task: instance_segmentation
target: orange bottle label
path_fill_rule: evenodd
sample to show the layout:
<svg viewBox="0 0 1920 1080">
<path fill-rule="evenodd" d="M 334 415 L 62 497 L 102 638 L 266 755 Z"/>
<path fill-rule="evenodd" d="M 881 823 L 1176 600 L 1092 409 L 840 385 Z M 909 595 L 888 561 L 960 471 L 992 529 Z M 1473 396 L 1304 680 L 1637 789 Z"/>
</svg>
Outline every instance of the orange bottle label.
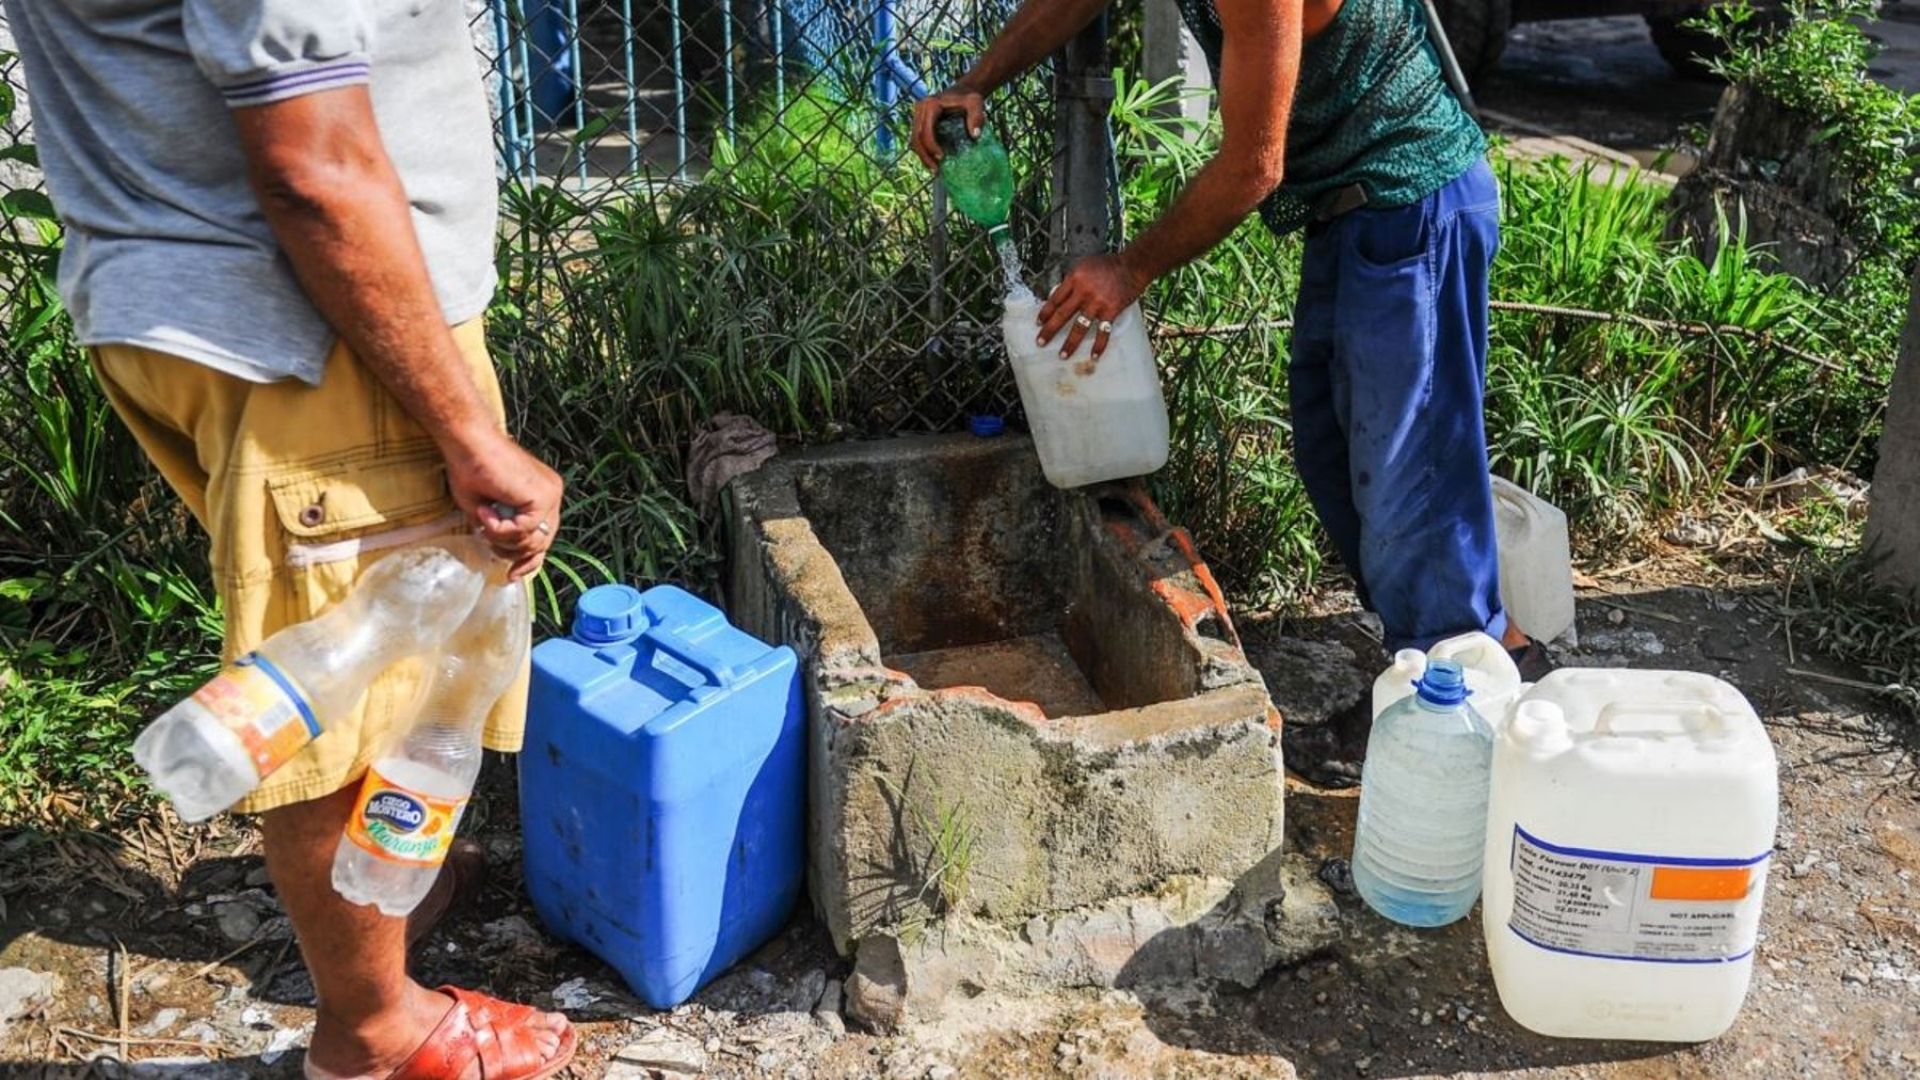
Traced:
<svg viewBox="0 0 1920 1080">
<path fill-rule="evenodd" d="M 346 834 L 351 841 L 371 855 L 390 862 L 424 866 L 438 865 L 445 860 L 468 801 L 466 797 L 447 799 L 412 791 L 385 778 L 377 770 L 369 768 L 362 786 L 359 807 L 349 820 Z"/>
<path fill-rule="evenodd" d="M 263 779 L 285 764 L 318 735 L 320 727 L 306 699 L 294 683 L 262 656 L 248 655 L 196 691 L 193 699 L 236 735 L 244 747 L 259 776 Z"/>
</svg>

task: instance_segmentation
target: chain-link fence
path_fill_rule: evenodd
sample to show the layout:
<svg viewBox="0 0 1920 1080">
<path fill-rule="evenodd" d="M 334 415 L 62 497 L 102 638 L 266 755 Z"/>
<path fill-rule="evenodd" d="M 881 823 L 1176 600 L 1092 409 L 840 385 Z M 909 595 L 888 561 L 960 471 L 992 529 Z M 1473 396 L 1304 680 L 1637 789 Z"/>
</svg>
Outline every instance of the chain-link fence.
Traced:
<svg viewBox="0 0 1920 1080">
<path fill-rule="evenodd" d="M 813 410 L 833 428 L 868 433 L 950 428 L 970 412 L 1011 410 L 1015 403 L 998 354 L 999 282 L 984 235 L 957 217 L 950 224 L 940 191 L 907 148 L 912 101 L 957 76 L 1012 11 L 1008 0 L 489 0 L 474 17 L 475 40 L 487 63 L 509 219 L 503 244 L 512 253 L 539 250 L 548 272 L 591 246 L 604 263 L 632 233 L 635 212 L 672 222 L 682 245 L 779 244 L 794 258 L 762 258 L 750 249 L 719 260 L 738 274 L 742 321 L 768 344 L 779 327 L 753 327 L 756 310 L 813 328 L 839 401 Z M 1021 173 L 1014 225 L 1024 258 L 1038 273 L 1057 260 L 1069 233 L 1069 208 L 1056 194 L 1075 184 L 1055 96 L 1070 84 L 1063 71 L 1030 76 L 996 97 L 991 118 Z M 1113 215 L 1111 181 L 1103 164 L 1081 217 L 1096 217 L 1102 235 Z M 628 344 L 669 353 L 687 344 L 671 326 Z M 524 211 L 567 206 L 563 239 Z M 568 334 L 530 310 L 531 325 L 550 339 Z M 758 359 L 778 369 L 781 349 L 769 346 Z M 1093 161 L 1111 162 L 1103 138 Z M 1094 49 L 1083 69 L 1105 61 Z M 608 235 L 613 218 L 625 235 Z"/>
<path fill-rule="evenodd" d="M 982 235 L 961 219 L 948 220 L 941 193 L 906 147 L 911 102 L 961 72 L 1012 10 L 1011 0 L 466 0 L 493 107 L 500 176 L 507 189 L 503 260 L 525 236 L 532 189 L 560 189 L 574 220 L 532 222 L 534 228 L 568 233 L 535 237 L 550 261 L 589 252 L 597 216 L 642 199 L 664 214 L 695 189 L 730 186 L 790 236 L 816 243 L 810 273 L 791 280 L 752 280 L 742 283 L 762 299 L 783 293 L 862 316 L 841 327 L 838 375 L 860 398 L 856 407 L 832 410 L 865 431 L 948 428 L 970 410 L 1007 410 L 1014 404 L 996 354 L 999 288 Z M 1022 174 L 1014 224 L 1023 255 L 1036 277 L 1060 262 L 1068 209 L 1054 198 L 1064 181 L 1055 98 L 1062 81 L 1045 70 L 995 96 L 992 120 Z M 20 73 L 0 16 L 0 93 L 7 94 L 0 186 L 11 231 L 49 223 L 44 189 L 31 155 L 31 123 Z M 1105 174 L 1082 216 L 1118 212 Z M 777 199 L 752 199 L 753 183 L 789 188 Z M 6 268 L 14 277 L 30 271 L 16 260 Z"/>
</svg>

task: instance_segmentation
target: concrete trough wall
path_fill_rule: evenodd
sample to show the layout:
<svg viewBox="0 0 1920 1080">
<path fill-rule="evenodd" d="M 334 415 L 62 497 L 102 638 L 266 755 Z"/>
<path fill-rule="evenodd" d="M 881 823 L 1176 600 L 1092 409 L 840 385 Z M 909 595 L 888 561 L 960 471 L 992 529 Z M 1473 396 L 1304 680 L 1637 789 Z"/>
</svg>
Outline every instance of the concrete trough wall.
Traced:
<svg viewBox="0 0 1920 1080">
<path fill-rule="evenodd" d="M 1281 842 L 1283 790 L 1277 719 L 1258 675 L 1244 660 L 1220 594 L 1185 534 L 1169 525 L 1137 486 L 1064 493 L 1047 486 L 1025 439 L 960 436 L 850 444 L 777 459 L 730 487 L 730 614 L 747 630 L 801 651 L 810 695 L 810 886 L 816 907 L 843 953 L 868 938 L 955 919 L 1006 928 L 1150 894 L 1177 878 L 1234 881 L 1275 854 Z"/>
</svg>

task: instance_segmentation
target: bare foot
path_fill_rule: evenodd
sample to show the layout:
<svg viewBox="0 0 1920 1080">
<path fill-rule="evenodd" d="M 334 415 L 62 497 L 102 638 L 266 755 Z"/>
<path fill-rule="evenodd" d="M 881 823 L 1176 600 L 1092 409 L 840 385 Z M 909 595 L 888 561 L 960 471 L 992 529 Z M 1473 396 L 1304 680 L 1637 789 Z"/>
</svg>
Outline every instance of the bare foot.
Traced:
<svg viewBox="0 0 1920 1080">
<path fill-rule="evenodd" d="M 355 1029 L 329 1018 L 323 1005 L 302 1069 L 307 1080 L 384 1080 L 409 1059 L 447 1015 L 454 1003 L 451 997 L 412 983 L 406 1003 L 390 1018 L 362 1022 Z M 539 1013 L 525 1025 L 542 1059 L 552 1059 L 561 1049 L 569 1025 L 565 1017 L 555 1013 Z M 457 1080 L 482 1080 L 478 1058 L 469 1063 Z"/>
</svg>

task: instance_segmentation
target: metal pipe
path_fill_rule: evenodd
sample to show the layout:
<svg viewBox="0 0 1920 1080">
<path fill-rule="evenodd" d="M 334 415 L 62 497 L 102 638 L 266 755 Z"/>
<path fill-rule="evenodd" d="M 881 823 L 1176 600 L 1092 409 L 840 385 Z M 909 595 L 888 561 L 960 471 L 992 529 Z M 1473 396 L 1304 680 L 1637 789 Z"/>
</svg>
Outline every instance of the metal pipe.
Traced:
<svg viewBox="0 0 1920 1080">
<path fill-rule="evenodd" d="M 783 39 L 783 0 L 771 0 L 770 9 L 770 30 L 775 69 L 776 107 L 779 112 L 784 113 L 786 106 L 785 64 L 786 60 Z"/>
<path fill-rule="evenodd" d="M 736 110 L 734 76 L 733 6 L 731 0 L 723 0 L 722 13 L 724 97 L 725 101 L 725 129 L 730 140 L 736 136 Z"/>
<path fill-rule="evenodd" d="M 872 78 L 877 112 L 876 135 L 876 148 L 883 157 L 891 157 L 894 151 L 894 140 L 888 124 L 892 109 L 897 100 L 897 89 L 891 68 L 893 52 L 894 16 L 890 0 L 876 0 L 873 18 L 873 40 L 876 51 Z"/>
<path fill-rule="evenodd" d="M 1111 183 L 1112 161 L 1107 125 L 1115 87 L 1109 74 L 1108 19 L 1103 12 L 1070 41 L 1056 61 L 1054 92 L 1057 115 L 1053 178 L 1054 206 L 1050 219 L 1049 260 L 1056 281 L 1079 258 L 1108 250 L 1113 235 Z"/>
<path fill-rule="evenodd" d="M 523 182 L 530 187 L 537 182 L 538 170 L 537 118 L 533 90 L 533 70 L 529 45 L 530 25 L 523 0 L 512 0 L 518 19 L 520 32 L 517 37 L 515 50 L 520 71 L 526 83 L 521 99 L 524 116 L 523 138 L 526 149 L 522 162 L 524 170 Z"/>
</svg>

